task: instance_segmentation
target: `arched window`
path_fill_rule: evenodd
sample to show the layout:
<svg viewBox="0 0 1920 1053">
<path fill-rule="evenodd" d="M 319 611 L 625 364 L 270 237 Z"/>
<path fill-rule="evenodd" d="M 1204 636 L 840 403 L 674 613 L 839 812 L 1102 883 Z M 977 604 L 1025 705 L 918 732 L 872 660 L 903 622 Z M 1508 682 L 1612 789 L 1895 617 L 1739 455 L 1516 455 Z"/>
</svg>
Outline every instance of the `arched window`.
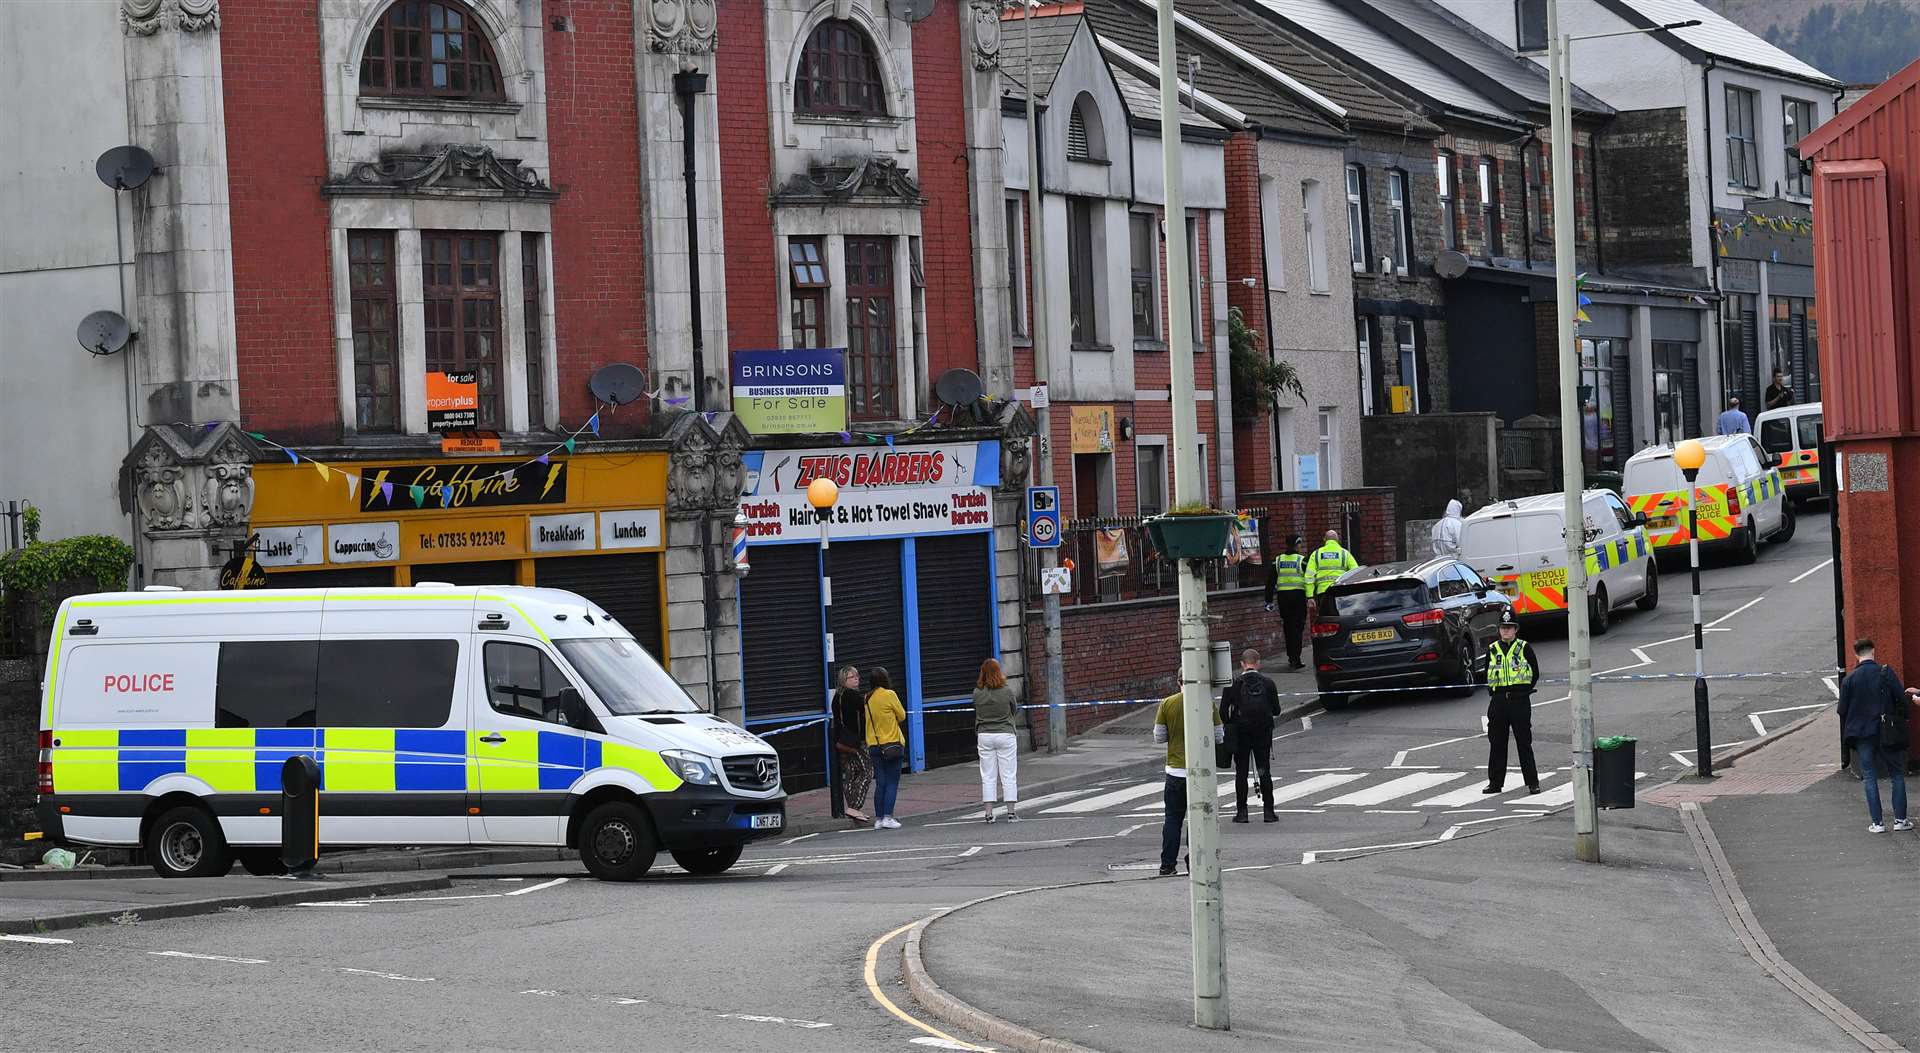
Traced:
<svg viewBox="0 0 1920 1053">
<path fill-rule="evenodd" d="M 360 86 L 363 94 L 381 96 L 420 96 L 455 99 L 501 100 L 502 82 L 494 52 L 478 19 L 461 4 L 439 0 L 397 0 L 382 15 L 368 39 L 361 60 Z"/>
<path fill-rule="evenodd" d="M 872 44 L 866 33 L 858 26 L 848 20 L 828 19 L 815 28 L 803 48 L 795 85 L 795 110 L 805 114 L 848 116 L 881 116 L 886 114 L 884 90 Z"/>
<path fill-rule="evenodd" d="M 1090 94 L 1083 92 L 1075 101 L 1069 117 L 1067 155 L 1069 160 L 1096 162 L 1107 160 L 1103 131 L 1097 107 Z"/>
</svg>

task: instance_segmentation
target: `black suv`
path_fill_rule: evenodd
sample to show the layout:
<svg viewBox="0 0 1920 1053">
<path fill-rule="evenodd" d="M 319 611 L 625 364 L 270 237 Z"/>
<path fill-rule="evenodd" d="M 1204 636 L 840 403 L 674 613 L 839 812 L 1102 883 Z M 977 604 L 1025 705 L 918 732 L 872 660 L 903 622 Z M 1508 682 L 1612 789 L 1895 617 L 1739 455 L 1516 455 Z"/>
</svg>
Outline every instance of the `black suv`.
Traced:
<svg viewBox="0 0 1920 1053">
<path fill-rule="evenodd" d="M 1511 602 L 1465 562 L 1448 557 L 1362 567 L 1348 573 L 1321 594 L 1311 626 L 1317 683 L 1321 692 L 1384 689 L 1424 685 L 1465 685 L 1458 694 L 1470 695 L 1475 679 L 1485 673 L 1487 645 L 1497 637 L 1499 620 Z M 1353 695 L 1327 695 L 1321 700 L 1328 709 L 1339 708 Z"/>
</svg>

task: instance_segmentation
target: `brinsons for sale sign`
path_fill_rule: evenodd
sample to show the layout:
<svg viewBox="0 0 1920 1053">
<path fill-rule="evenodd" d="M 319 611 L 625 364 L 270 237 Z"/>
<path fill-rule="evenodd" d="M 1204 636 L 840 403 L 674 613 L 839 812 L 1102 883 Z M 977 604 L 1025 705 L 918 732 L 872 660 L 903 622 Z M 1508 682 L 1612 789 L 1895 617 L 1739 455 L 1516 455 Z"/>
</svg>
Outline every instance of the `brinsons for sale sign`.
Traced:
<svg viewBox="0 0 1920 1053">
<path fill-rule="evenodd" d="M 833 433 L 846 430 L 848 421 L 844 348 L 732 351 L 733 409 L 743 425 L 755 434 Z"/>
</svg>

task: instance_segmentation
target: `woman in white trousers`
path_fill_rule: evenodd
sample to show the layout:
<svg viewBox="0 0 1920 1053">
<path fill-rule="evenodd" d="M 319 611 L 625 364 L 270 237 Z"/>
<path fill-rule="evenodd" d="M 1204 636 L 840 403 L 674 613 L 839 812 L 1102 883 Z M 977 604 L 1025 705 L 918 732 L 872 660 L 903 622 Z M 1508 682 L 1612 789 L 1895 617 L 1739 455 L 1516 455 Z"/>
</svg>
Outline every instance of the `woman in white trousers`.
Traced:
<svg viewBox="0 0 1920 1053">
<path fill-rule="evenodd" d="M 1015 723 L 1019 703 L 997 660 L 989 659 L 983 662 L 972 698 L 976 721 L 977 750 L 981 769 L 984 821 L 994 823 L 996 801 L 1005 803 L 1007 820 L 1017 820 L 1017 787 L 1018 741 Z"/>
</svg>

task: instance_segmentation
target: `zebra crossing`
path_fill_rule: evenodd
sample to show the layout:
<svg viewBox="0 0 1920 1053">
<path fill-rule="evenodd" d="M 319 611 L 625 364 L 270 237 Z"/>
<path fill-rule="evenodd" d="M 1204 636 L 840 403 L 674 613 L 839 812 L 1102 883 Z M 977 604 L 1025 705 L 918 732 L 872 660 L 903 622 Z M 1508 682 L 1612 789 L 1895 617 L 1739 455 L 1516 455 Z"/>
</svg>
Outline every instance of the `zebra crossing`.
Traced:
<svg viewBox="0 0 1920 1053">
<path fill-rule="evenodd" d="M 1281 813 L 1318 814 L 1336 810 L 1386 814 L 1521 812 L 1546 811 L 1572 804 L 1574 791 L 1568 768 L 1541 771 L 1542 792 L 1531 795 L 1514 770 L 1505 789 L 1499 794 L 1484 794 L 1485 774 L 1479 770 L 1429 770 L 1336 768 L 1275 772 L 1272 805 Z M 1140 817 L 1161 815 L 1162 778 L 1126 785 L 1107 784 L 1052 793 L 1020 803 L 1023 815 L 1055 818 Z M 1231 798 L 1235 791 L 1231 771 L 1223 771 L 1217 789 L 1218 797 Z M 1646 772 L 1636 772 L 1636 780 L 1645 779 Z"/>
</svg>

